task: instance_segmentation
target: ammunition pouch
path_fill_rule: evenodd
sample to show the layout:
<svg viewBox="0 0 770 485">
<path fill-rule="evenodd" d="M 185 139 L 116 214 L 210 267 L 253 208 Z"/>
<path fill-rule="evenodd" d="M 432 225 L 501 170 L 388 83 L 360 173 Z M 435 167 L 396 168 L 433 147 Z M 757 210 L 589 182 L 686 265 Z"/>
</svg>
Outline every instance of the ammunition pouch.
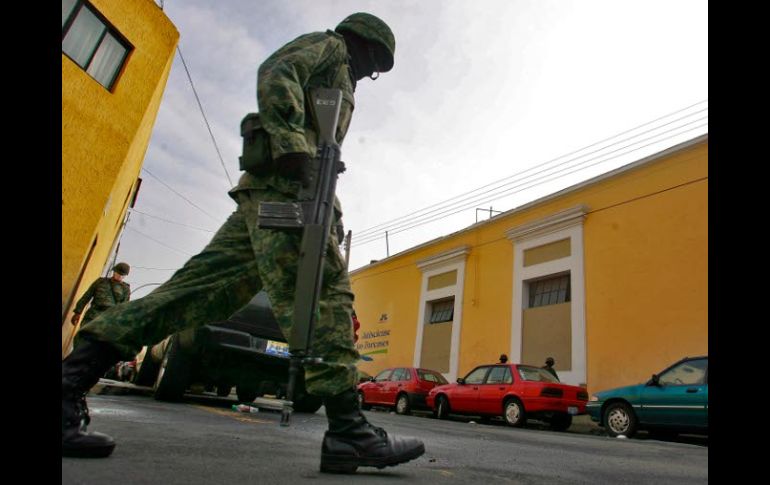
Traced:
<svg viewBox="0 0 770 485">
<path fill-rule="evenodd" d="M 270 172 L 273 165 L 270 144 L 270 138 L 269 134 L 262 125 L 260 118 L 259 113 L 249 113 L 243 119 L 241 123 L 241 134 L 243 138 L 243 145 L 242 154 L 239 158 L 239 166 L 240 170 L 246 171 L 253 175 L 258 176 L 264 175 Z"/>
</svg>

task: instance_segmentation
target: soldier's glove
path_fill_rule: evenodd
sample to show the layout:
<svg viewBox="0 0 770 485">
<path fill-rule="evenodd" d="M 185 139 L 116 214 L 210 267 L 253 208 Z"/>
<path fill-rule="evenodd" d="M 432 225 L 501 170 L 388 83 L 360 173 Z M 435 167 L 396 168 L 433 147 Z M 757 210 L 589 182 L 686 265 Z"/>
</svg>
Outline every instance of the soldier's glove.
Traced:
<svg viewBox="0 0 770 485">
<path fill-rule="evenodd" d="M 297 153 L 287 153 L 279 157 L 275 160 L 276 172 L 280 175 L 285 177 L 291 180 L 300 181 L 304 187 L 310 186 L 311 180 L 311 157 L 306 153 Z"/>
</svg>

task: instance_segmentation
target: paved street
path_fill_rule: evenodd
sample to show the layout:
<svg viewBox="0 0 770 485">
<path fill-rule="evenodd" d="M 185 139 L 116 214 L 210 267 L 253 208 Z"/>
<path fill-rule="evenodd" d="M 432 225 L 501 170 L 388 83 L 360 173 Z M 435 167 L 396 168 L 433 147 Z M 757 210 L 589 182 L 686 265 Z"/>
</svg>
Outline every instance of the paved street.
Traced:
<svg viewBox="0 0 770 485">
<path fill-rule="evenodd" d="M 116 438 L 118 445 L 112 456 L 106 459 L 84 459 L 62 458 L 62 484 L 145 483 L 181 484 L 244 483 L 290 484 L 311 481 L 315 483 L 338 483 L 352 479 L 346 476 L 322 474 L 318 471 L 321 438 L 326 425 L 323 408 L 314 414 L 294 414 L 291 428 L 279 427 L 280 413 L 266 409 L 254 414 L 236 413 L 229 408 L 236 400 L 202 396 L 189 396 L 184 403 L 159 402 L 148 396 L 134 393 L 126 395 L 104 395 L 88 396 L 92 419 L 91 430 L 105 432 Z M 664 442 L 647 438 L 622 440 L 576 432 L 563 433 L 541 430 L 536 423 L 525 429 L 514 429 L 498 423 L 484 425 L 462 420 L 441 421 L 422 416 L 403 416 L 375 410 L 366 412 L 373 424 L 385 427 L 390 433 L 420 437 L 426 444 L 426 454 L 410 463 L 384 469 L 360 468 L 355 481 L 363 483 L 466 483 L 570 484 L 579 483 L 708 483 L 708 446 L 697 442 Z"/>
</svg>

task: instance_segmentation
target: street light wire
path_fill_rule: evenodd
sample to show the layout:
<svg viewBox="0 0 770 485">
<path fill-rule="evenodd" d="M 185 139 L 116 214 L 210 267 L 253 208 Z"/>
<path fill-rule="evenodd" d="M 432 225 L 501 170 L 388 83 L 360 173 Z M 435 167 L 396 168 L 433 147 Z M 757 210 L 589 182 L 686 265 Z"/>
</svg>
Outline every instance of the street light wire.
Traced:
<svg viewBox="0 0 770 485">
<path fill-rule="evenodd" d="M 396 218 L 359 231 L 358 238 L 362 237 L 374 231 L 381 232 L 385 230 L 388 225 L 394 223 L 398 224 L 411 216 L 422 213 L 429 209 L 436 207 L 440 210 L 442 206 L 448 204 L 452 205 L 454 200 L 500 183 L 500 182 L 518 177 L 530 171 L 547 165 L 558 160 L 578 153 L 623 135 L 690 109 L 694 107 L 707 102 L 709 100 L 703 100 L 691 105 L 614 135 L 587 146 L 521 171 L 459 195 Z M 602 148 L 561 163 L 553 166 L 555 167 L 582 157 L 605 149 L 637 136 L 662 127 L 674 122 L 701 112 L 708 109 L 705 108 L 677 119 L 622 140 L 617 141 Z M 419 215 L 421 217 L 436 210 Z"/>
<path fill-rule="evenodd" d="M 557 179 L 627 154 L 658 143 L 665 140 L 708 125 L 706 123 L 699 125 L 639 147 L 634 148 L 625 152 L 606 159 L 600 160 L 590 165 L 567 172 L 561 171 L 548 174 L 541 177 L 553 177 L 523 188 L 518 190 L 510 190 L 521 185 L 508 188 L 501 192 L 493 194 L 489 197 L 476 200 L 459 208 L 448 208 L 444 211 L 429 217 L 428 219 L 420 219 L 422 216 L 404 222 L 397 226 L 397 230 L 388 229 L 388 234 L 391 235 L 395 234 L 442 219 L 461 212 L 471 206 L 482 203 L 487 203 Z M 360 240 L 352 244 L 352 247 L 359 247 L 384 238 L 384 233 L 378 233 L 365 236 Z M 600 157 L 595 157 L 568 168 L 573 168 Z M 688 125 L 686 124 L 650 138 L 668 133 Z M 639 142 L 636 142 L 623 148 L 627 148 Z M 531 180 L 524 183 L 530 183 L 535 180 Z M 446 213 L 454 209 L 458 209 L 452 212 Z M 694 121 L 696 122 L 702 120 L 703 118 Z"/>
<path fill-rule="evenodd" d="M 177 44 L 177 51 L 181 60 L 194 95 L 207 128 L 211 137 L 214 147 L 231 188 L 234 186 L 230 177 L 229 173 L 223 160 L 223 158 L 217 144 L 209 123 L 206 116 L 201 102 L 193 83 L 192 78 L 181 51 L 181 50 Z"/>
<path fill-rule="evenodd" d="M 210 233 L 214 233 L 215 231 L 203 228 L 182 223 L 165 219 L 154 215 L 150 214 L 131 208 L 131 212 L 137 213 L 145 216 L 159 220 L 164 222 L 202 231 Z"/>
<path fill-rule="evenodd" d="M 155 179 L 167 188 L 190 204 L 191 205 L 205 214 L 215 221 L 218 219 L 203 209 L 175 190 L 170 186 L 159 178 L 153 174 L 146 168 L 142 166 L 142 170 Z"/>
<path fill-rule="evenodd" d="M 127 226 L 126 228 L 139 234 L 169 249 L 184 255 L 189 256 L 194 256 L 187 252 L 171 247 L 160 241 L 136 229 Z"/>
</svg>

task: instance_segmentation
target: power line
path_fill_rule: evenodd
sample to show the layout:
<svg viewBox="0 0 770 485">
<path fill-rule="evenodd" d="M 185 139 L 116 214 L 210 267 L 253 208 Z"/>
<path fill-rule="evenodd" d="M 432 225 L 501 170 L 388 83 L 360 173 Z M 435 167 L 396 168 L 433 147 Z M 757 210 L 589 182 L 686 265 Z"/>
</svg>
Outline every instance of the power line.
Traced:
<svg viewBox="0 0 770 485">
<path fill-rule="evenodd" d="M 708 125 L 705 123 L 666 137 L 606 159 L 601 160 L 590 165 L 567 172 L 562 171 L 551 173 L 524 183 L 530 183 L 548 177 L 552 178 L 530 185 L 519 190 L 511 190 L 523 184 L 508 188 L 500 192 L 492 194 L 488 197 L 474 200 L 468 204 L 459 208 L 450 206 L 458 204 L 456 202 L 445 208 L 443 212 L 426 217 L 427 213 L 410 220 L 403 221 L 395 226 L 398 230 L 394 231 L 389 229 L 389 234 L 395 234 L 451 216 L 478 204 L 491 202 L 522 191 L 594 166 L 660 142 Z M 352 246 L 359 247 L 383 238 L 383 234 L 368 234 Z M 615 151 L 623 149 L 667 133 L 704 119 L 705 117 L 646 139 L 635 142 Z M 569 168 L 573 168 L 605 155 L 606 154 L 581 162 Z M 488 191 L 477 195 L 477 197 L 492 191 Z M 505 187 L 500 185 L 495 190 Z"/>
<path fill-rule="evenodd" d="M 214 233 L 215 231 L 186 224 L 169 220 L 150 214 L 134 209 L 130 209 L 131 211 L 145 216 L 163 221 L 168 223 L 186 227 L 193 229 L 210 233 Z"/>
<path fill-rule="evenodd" d="M 581 169 L 563 173 L 566 169 L 574 168 L 603 156 L 607 155 L 665 134 L 678 129 L 705 119 L 707 117 L 703 117 L 684 124 L 653 136 L 635 142 L 607 153 L 588 159 L 558 171 L 509 187 L 514 182 L 509 182 L 489 190 L 477 194 L 473 196 L 458 200 L 444 207 L 440 207 L 419 216 L 410 219 L 406 219 L 398 223 L 390 225 L 387 229 L 392 233 L 403 232 L 401 231 L 392 232 L 392 229 L 398 229 L 406 225 L 415 223 L 419 221 L 431 222 L 441 218 L 435 218 L 436 215 L 444 214 L 448 211 L 458 207 L 461 202 L 473 200 L 464 205 L 460 210 L 464 210 L 475 204 L 482 203 L 486 201 L 478 198 L 487 194 L 494 195 L 493 199 L 487 198 L 486 202 L 497 200 L 503 196 L 510 195 L 541 184 L 547 182 L 557 179 L 580 170 L 583 170 L 604 162 L 632 152 L 686 132 L 695 128 L 685 131 L 637 148 L 603 160 L 599 162 L 589 165 Z M 558 176 L 540 183 L 534 184 L 517 191 L 513 191 L 514 188 L 520 187 L 525 183 L 530 183 L 548 177 L 554 176 Z M 371 239 L 375 240 L 381 238 L 382 234 L 370 233 L 363 236 L 359 236 L 362 240 Z M 547 171 L 553 170 L 557 165 L 527 176 L 522 179 L 523 180 Z M 432 216 L 428 214 L 431 214 L 438 211 L 442 211 Z M 583 156 L 568 161 L 575 161 Z M 459 212 L 458 210 L 449 215 Z M 504 189 L 500 192 L 492 193 L 498 191 Z M 701 125 L 697 127 L 698 128 L 705 125 Z"/>
<path fill-rule="evenodd" d="M 377 229 L 381 231 L 385 229 L 385 227 L 394 222 L 399 223 L 410 216 L 419 214 L 429 209 L 451 203 L 450 205 L 457 203 L 452 201 L 461 197 L 472 194 L 481 190 L 519 176 L 523 174 L 561 159 L 583 151 L 618 137 L 677 114 L 707 102 L 707 99 L 665 115 L 643 124 L 604 139 L 587 146 L 529 168 L 472 190 L 458 195 L 416 211 L 410 213 L 400 217 L 365 229 L 359 232 L 358 237 L 363 237 Z M 617 141 L 600 149 L 582 155 L 553 166 L 553 168 L 588 155 L 604 150 L 612 146 L 670 124 L 706 110 L 706 108 L 700 110 L 664 124 L 637 134 L 626 139 Z M 418 216 L 421 217 L 436 210 Z"/>
<path fill-rule="evenodd" d="M 590 210 L 585 214 L 587 215 L 623 205 L 629 203 L 634 202 L 663 193 L 673 190 L 682 188 L 690 185 L 708 180 L 708 177 L 706 176 L 663 189 L 629 199 L 614 204 Z M 359 279 L 369 278 L 406 268 L 414 268 L 414 262 L 410 262 L 403 265 L 398 266 L 372 274 L 359 277 Z M 504 236 L 487 241 L 482 243 L 474 244 L 472 248 L 478 248 L 501 241 L 508 240 L 508 236 Z"/>
<path fill-rule="evenodd" d="M 445 210 L 452 206 L 493 191 L 498 190 L 517 181 L 515 178 L 527 172 L 546 165 L 572 154 L 577 153 L 603 142 L 617 137 L 678 113 L 703 103 L 702 101 L 657 119 L 621 133 L 566 155 L 561 156 L 547 162 L 535 166 L 513 175 L 499 180 L 460 195 L 411 213 L 401 218 L 391 220 L 387 223 L 380 224 L 360 232 L 358 235 L 359 239 L 375 236 L 373 232 L 377 227 L 380 231 L 387 229 L 397 228 L 415 221 L 426 217 L 430 214 L 441 210 Z M 521 178 L 525 179 L 579 159 L 591 154 L 606 150 L 613 146 L 640 136 L 640 135 L 651 132 L 704 111 L 704 109 L 698 111 L 668 122 L 632 136 L 615 142 L 599 149 L 565 161 Z M 498 186 L 484 192 L 476 193 L 485 188 L 491 187 L 496 185 Z M 471 196 L 460 199 L 461 196 L 477 193 Z M 504 180 L 515 179 L 508 182 L 501 184 Z M 668 132 L 664 132 L 655 136 L 659 136 Z M 583 164 L 590 160 L 590 159 L 580 163 Z M 429 209 L 435 207 L 435 209 L 429 211 Z M 644 140 L 635 142 L 639 143 Z M 410 218 L 413 214 L 415 217 Z"/>
<path fill-rule="evenodd" d="M 210 134 L 214 147 L 231 188 L 234 186 L 230 177 L 217 144 L 209 123 L 205 114 L 203 107 L 193 83 L 192 78 L 188 69 L 180 48 L 177 44 L 177 50 L 187 75 L 190 84 L 195 97 L 207 128 Z"/>
<path fill-rule="evenodd" d="M 197 205 L 175 190 L 156 176 L 149 171 L 149 170 L 142 166 L 142 170 L 162 184 L 167 188 L 190 204 L 191 205 L 205 214 L 217 222 L 217 218 L 212 215 Z"/>
<path fill-rule="evenodd" d="M 582 168 L 578 168 L 568 172 L 557 172 L 545 175 L 539 179 L 531 180 L 524 183 L 531 183 L 537 180 L 547 177 L 553 177 L 517 190 L 511 190 L 522 185 L 522 184 L 506 189 L 504 191 L 493 194 L 489 197 L 475 200 L 459 208 L 455 207 L 445 208 L 445 210 L 427 218 L 424 217 L 405 221 L 397 227 L 399 230 L 394 231 L 390 230 L 388 234 L 395 234 L 448 217 L 463 211 L 477 204 L 492 202 L 499 199 L 557 179 L 594 166 L 638 150 L 655 144 L 659 142 L 701 127 L 707 124 L 703 124 L 654 142 L 627 151 L 612 157 L 597 162 Z M 382 234 L 371 234 L 362 238 L 354 247 L 363 245 L 383 238 Z M 596 158 L 593 158 L 572 167 L 576 167 Z M 454 209 L 458 209 L 452 212 L 446 213 Z M 634 144 L 623 147 L 624 149 Z"/>
<path fill-rule="evenodd" d="M 125 228 L 135 232 L 161 245 L 169 249 L 187 256 L 192 256 L 192 254 L 186 252 L 172 247 L 167 245 L 164 243 L 148 235 L 131 227 L 127 227 Z"/>
</svg>

